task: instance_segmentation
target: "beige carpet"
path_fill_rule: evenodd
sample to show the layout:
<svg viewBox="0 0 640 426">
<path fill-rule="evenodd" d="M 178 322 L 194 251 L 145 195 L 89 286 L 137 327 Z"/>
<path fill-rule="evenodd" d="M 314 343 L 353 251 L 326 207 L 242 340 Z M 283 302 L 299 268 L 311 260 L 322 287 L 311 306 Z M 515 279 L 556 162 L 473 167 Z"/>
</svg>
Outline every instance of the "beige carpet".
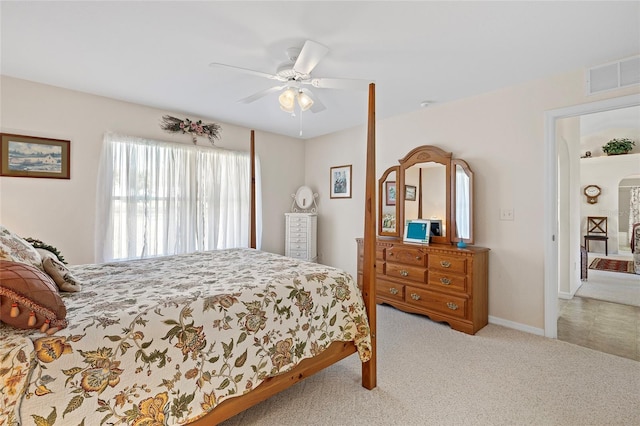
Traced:
<svg viewBox="0 0 640 426">
<path fill-rule="evenodd" d="M 623 425 L 640 424 L 640 363 L 567 343 L 490 324 L 474 336 L 469 336 L 417 315 L 407 314 L 387 306 L 378 306 L 378 387 L 371 392 L 361 387 L 360 365 L 356 356 L 352 356 L 229 420 L 224 425 L 490 425 Z"/>
</svg>

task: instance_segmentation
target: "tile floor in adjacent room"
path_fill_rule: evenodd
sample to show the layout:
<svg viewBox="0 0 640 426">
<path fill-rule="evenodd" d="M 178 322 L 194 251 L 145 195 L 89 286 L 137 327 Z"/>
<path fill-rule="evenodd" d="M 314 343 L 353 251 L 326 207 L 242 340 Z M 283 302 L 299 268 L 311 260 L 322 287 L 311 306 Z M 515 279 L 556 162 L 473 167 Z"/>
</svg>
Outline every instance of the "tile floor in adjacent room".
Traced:
<svg viewBox="0 0 640 426">
<path fill-rule="evenodd" d="M 611 354 L 640 361 L 640 307 L 618 304 L 589 298 L 575 297 L 570 300 L 559 299 L 558 339 L 567 342 Z"/>
<path fill-rule="evenodd" d="M 626 304 L 615 303 L 591 298 L 574 296 L 571 300 L 559 299 L 558 339 L 567 342 L 611 354 L 640 361 L 640 307 Z M 596 274 L 589 270 L 589 280 L 593 282 L 603 276 L 601 270 Z M 602 281 L 611 280 L 618 273 L 605 273 L 608 275 Z M 625 279 L 637 277 L 624 276 Z M 640 277 L 638 277 L 639 288 L 640 290 Z M 589 258 L 591 263 L 592 254 L 590 253 Z"/>
</svg>

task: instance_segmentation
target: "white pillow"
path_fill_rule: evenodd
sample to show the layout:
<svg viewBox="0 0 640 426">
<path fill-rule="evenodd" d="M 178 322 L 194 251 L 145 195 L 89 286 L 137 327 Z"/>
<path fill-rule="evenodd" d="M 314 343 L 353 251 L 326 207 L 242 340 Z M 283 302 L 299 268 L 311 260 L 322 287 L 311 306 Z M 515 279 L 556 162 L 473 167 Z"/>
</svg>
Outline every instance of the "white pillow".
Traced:
<svg viewBox="0 0 640 426">
<path fill-rule="evenodd" d="M 18 262 L 33 266 L 43 271 L 44 270 L 41 257 L 34 247 L 28 242 L 22 238 L 8 230 L 5 226 L 0 225 L 0 260 L 5 260 Z"/>
<path fill-rule="evenodd" d="M 72 292 L 77 292 L 81 290 L 81 286 L 77 279 L 76 279 L 62 262 L 58 258 L 55 254 L 48 250 L 38 248 L 40 249 L 36 249 L 42 259 L 42 263 L 44 270 L 53 280 L 61 291 Z"/>
</svg>

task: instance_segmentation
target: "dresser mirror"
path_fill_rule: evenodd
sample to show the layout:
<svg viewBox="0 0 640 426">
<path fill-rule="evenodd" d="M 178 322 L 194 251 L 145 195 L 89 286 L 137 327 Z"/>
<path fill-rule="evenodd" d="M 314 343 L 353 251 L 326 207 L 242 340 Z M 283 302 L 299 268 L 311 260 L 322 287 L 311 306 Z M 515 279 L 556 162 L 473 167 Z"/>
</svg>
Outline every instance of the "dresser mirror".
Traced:
<svg viewBox="0 0 640 426">
<path fill-rule="evenodd" d="M 399 166 L 392 166 L 384 172 L 379 180 L 379 210 L 378 215 L 379 219 L 378 234 L 381 236 L 399 236 L 399 230 L 397 221 L 399 206 L 397 202 L 397 183 Z"/>
<path fill-rule="evenodd" d="M 453 193 L 453 207 L 454 212 L 453 221 L 453 227 L 455 231 L 453 241 L 462 241 L 468 244 L 474 244 L 473 231 L 473 173 L 466 162 L 460 159 L 452 159 L 453 171 L 452 181 Z"/>
<path fill-rule="evenodd" d="M 461 240 L 469 244 L 473 244 L 473 174 L 464 160 L 452 158 L 452 154 L 434 146 L 425 145 L 415 148 L 399 161 L 399 165 L 387 169 L 379 180 L 379 236 L 401 237 L 405 222 L 418 219 L 426 219 L 439 224 L 438 229 L 430 238 L 430 242 L 435 243 L 450 244 Z M 390 196 L 394 196 L 393 202 L 390 202 Z M 389 193 L 392 188 L 395 194 Z"/>
</svg>

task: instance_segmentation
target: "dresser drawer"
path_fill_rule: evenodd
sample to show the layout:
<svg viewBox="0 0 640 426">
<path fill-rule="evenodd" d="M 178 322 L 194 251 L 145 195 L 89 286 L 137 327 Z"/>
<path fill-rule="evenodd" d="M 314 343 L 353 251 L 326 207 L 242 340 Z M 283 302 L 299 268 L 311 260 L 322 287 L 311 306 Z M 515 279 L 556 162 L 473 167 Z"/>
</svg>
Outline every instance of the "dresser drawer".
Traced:
<svg viewBox="0 0 640 426">
<path fill-rule="evenodd" d="M 434 288 L 464 293 L 467 293 L 467 278 L 463 275 L 457 275 L 437 270 L 435 271 L 429 271 L 428 278 L 428 286 L 433 286 Z"/>
<path fill-rule="evenodd" d="M 467 259 L 451 256 L 447 256 L 431 254 L 429 257 L 428 266 L 430 270 L 441 270 L 453 272 L 455 273 L 466 274 L 467 270 Z"/>
<path fill-rule="evenodd" d="M 383 260 L 384 262 L 385 258 L 386 248 L 384 247 L 376 246 L 376 259 L 379 260 Z M 362 244 L 358 244 L 358 255 L 360 260 L 362 260 L 364 252 L 364 247 Z"/>
<path fill-rule="evenodd" d="M 290 224 L 289 228 L 289 232 L 292 233 L 301 233 L 306 234 L 307 232 L 307 227 L 303 225 L 299 224 Z"/>
<path fill-rule="evenodd" d="M 442 293 L 438 293 L 413 287 L 407 286 L 405 290 L 405 301 L 409 304 L 422 307 L 428 310 L 436 311 L 449 316 L 460 318 L 465 318 L 467 309 L 467 299 L 460 297 L 452 296 Z"/>
<path fill-rule="evenodd" d="M 396 246 L 389 248 L 386 252 L 386 260 L 389 261 L 418 266 L 427 266 L 427 255 L 421 249 L 417 248 L 410 247 L 404 246 Z"/>
<path fill-rule="evenodd" d="M 376 287 L 377 295 L 386 299 L 390 299 L 394 300 L 403 301 L 404 299 L 404 292 L 405 286 L 401 284 L 394 283 L 383 280 L 378 278 L 376 281 Z"/>
<path fill-rule="evenodd" d="M 385 275 L 386 268 L 386 264 L 385 262 L 380 260 L 376 260 L 375 264 L 376 274 L 378 276 Z M 363 256 L 359 256 L 358 262 L 357 265 L 358 270 L 357 268 L 358 273 L 362 273 L 363 263 Z"/>
<path fill-rule="evenodd" d="M 304 250 L 295 250 L 291 249 L 289 253 L 289 256 L 293 258 L 304 259 L 308 258 L 307 257 L 307 253 L 306 249 Z"/>
<path fill-rule="evenodd" d="M 307 238 L 306 233 L 298 232 L 290 232 L 290 233 L 289 237 L 291 242 L 306 242 L 307 240 Z"/>
<path fill-rule="evenodd" d="M 305 217 L 301 217 L 291 216 L 289 219 L 290 223 L 293 224 L 300 224 L 298 223 L 305 224 L 305 226 L 307 222 L 307 218 Z"/>
<path fill-rule="evenodd" d="M 427 273 L 427 269 L 423 267 L 412 266 L 408 266 L 408 265 L 389 262 L 386 262 L 386 268 L 385 275 L 389 276 L 422 283 L 426 283 Z"/>
<path fill-rule="evenodd" d="M 298 243 L 294 242 L 290 242 L 289 245 L 289 249 L 292 251 L 305 251 L 306 253 L 307 245 L 305 242 Z"/>
</svg>

